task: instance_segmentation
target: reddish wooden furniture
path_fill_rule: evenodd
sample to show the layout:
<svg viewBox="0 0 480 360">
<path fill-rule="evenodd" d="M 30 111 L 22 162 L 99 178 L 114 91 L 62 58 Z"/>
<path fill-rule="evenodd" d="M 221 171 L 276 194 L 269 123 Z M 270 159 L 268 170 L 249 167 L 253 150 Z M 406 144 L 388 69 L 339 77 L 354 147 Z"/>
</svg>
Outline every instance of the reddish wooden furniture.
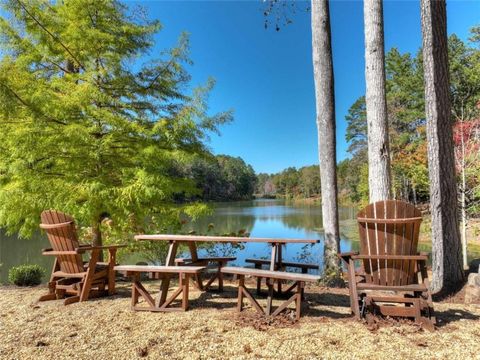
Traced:
<svg viewBox="0 0 480 360">
<path fill-rule="evenodd" d="M 223 291 L 223 276 L 221 270 L 224 267 L 228 264 L 228 262 L 236 260 L 236 257 L 205 257 L 203 258 L 199 258 L 195 261 L 189 258 L 179 258 L 175 259 L 175 264 L 182 266 L 188 265 L 201 266 L 205 267 L 204 273 L 213 266 L 213 272 L 210 277 L 204 285 L 202 279 L 201 274 L 195 275 L 195 283 L 198 289 L 202 291 L 209 290 L 214 281 L 218 279 L 218 291 Z"/>
<path fill-rule="evenodd" d="M 115 270 L 124 272 L 132 278 L 132 295 L 131 306 L 132 310 L 141 311 L 168 312 L 166 311 L 184 311 L 188 310 L 188 306 L 189 280 L 190 276 L 196 276 L 205 268 L 200 266 L 158 266 L 126 265 L 115 266 Z M 169 298 L 162 302 L 160 296 L 155 300 L 140 282 L 140 275 L 142 272 L 153 273 L 162 276 L 170 276 L 178 274 L 179 278 L 179 287 Z M 174 300 L 178 298 L 182 294 L 181 307 L 170 307 Z M 143 297 L 147 306 L 138 305 L 139 297 Z"/>
<path fill-rule="evenodd" d="M 320 280 L 319 276 L 306 274 L 283 272 L 285 271 L 275 271 L 256 269 L 237 267 L 226 267 L 221 270 L 224 273 L 237 275 L 239 281 L 238 294 L 237 311 L 240 312 L 243 310 L 243 298 L 246 297 L 257 311 L 268 316 L 276 316 L 286 309 L 290 303 L 295 302 L 295 315 L 297 320 L 301 317 L 301 304 L 303 296 L 303 291 L 305 282 L 315 282 Z M 259 278 L 265 278 L 268 288 L 267 305 L 265 311 L 248 290 L 245 285 L 245 276 L 253 276 Z M 276 309 L 272 313 L 273 288 L 275 280 L 280 281 L 284 280 L 289 281 L 293 281 L 293 285 L 286 291 L 294 291 L 293 295 L 285 301 Z"/>
<path fill-rule="evenodd" d="M 302 274 L 307 274 L 309 270 L 319 270 L 319 265 L 315 264 L 302 263 L 296 262 L 286 262 L 281 259 L 281 252 L 278 252 L 276 261 L 275 266 L 275 270 L 280 270 L 285 271 L 286 268 L 300 269 Z M 262 269 L 263 266 L 270 266 L 270 260 L 266 259 L 262 259 L 248 258 L 244 262 L 253 264 L 256 269 Z M 260 294 L 261 290 L 261 286 L 262 278 L 257 276 L 257 286 L 256 293 Z M 282 294 L 282 280 L 277 280 L 277 288 L 276 293 Z M 284 292 L 289 292 L 288 291 L 283 291 Z"/>
<path fill-rule="evenodd" d="M 264 238 L 234 237 L 210 236 L 186 235 L 178 235 L 159 234 L 155 235 L 136 235 L 135 238 L 138 241 L 169 241 L 169 248 L 165 264 L 167 266 L 173 266 L 179 244 L 183 243 L 187 245 L 191 254 L 192 264 L 196 264 L 199 258 L 197 252 L 196 242 L 215 242 L 238 243 L 246 242 L 267 243 L 271 245 L 270 271 L 274 271 L 276 263 L 281 256 L 281 244 L 304 243 L 318 243 L 320 240 L 304 239 L 286 239 Z M 167 275 L 162 279 L 159 304 L 161 305 L 165 302 L 171 277 Z"/>
<path fill-rule="evenodd" d="M 40 228 L 44 229 L 46 233 L 52 248 L 43 250 L 42 255 L 55 256 L 55 259 L 50 280 L 48 284 L 49 293 L 40 297 L 39 301 L 52 300 L 70 295 L 64 300 L 65 305 L 79 301 L 85 301 L 90 297 L 102 295 L 112 295 L 115 291 L 115 274 L 114 269 L 116 252 L 118 248 L 125 245 L 100 246 L 80 245 L 77 236 L 74 220 L 71 216 L 55 210 L 42 211 Z M 106 248 L 109 252 L 108 264 L 99 262 L 100 252 Z M 85 252 L 91 253 L 89 262 L 84 262 L 82 256 Z M 108 291 L 104 291 L 107 286 Z"/>
<path fill-rule="evenodd" d="M 349 286 L 352 312 L 358 318 L 364 315 L 367 310 L 387 316 L 401 316 L 414 318 L 416 322 L 423 323 L 432 329 L 435 322 L 433 307 L 426 267 L 428 255 L 418 253 L 417 248 L 420 226 L 422 220 L 421 213 L 416 207 L 403 201 L 387 200 L 370 204 L 358 213 L 358 221 L 360 240 L 360 252 L 352 252 L 339 254 L 340 258 L 344 260 L 348 267 Z M 355 269 L 355 262 L 359 262 L 363 265 L 360 270 Z"/>
</svg>

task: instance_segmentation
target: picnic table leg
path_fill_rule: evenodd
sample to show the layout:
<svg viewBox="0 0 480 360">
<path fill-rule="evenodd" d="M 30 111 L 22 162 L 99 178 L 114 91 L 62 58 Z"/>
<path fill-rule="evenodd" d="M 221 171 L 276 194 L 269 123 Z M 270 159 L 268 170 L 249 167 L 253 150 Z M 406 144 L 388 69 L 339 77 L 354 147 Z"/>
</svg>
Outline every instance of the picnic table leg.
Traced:
<svg viewBox="0 0 480 360">
<path fill-rule="evenodd" d="M 276 244 L 277 250 L 277 270 L 281 270 L 282 268 L 282 245 L 280 244 Z M 282 293 L 282 280 L 278 279 L 280 280 L 277 280 L 277 291 L 280 296 Z"/>
<path fill-rule="evenodd" d="M 195 242 L 188 242 L 188 245 L 191 255 L 192 262 L 194 262 L 198 261 L 198 254 L 196 244 Z"/>
<path fill-rule="evenodd" d="M 188 242 L 188 245 L 191 256 L 191 261 L 193 262 L 197 262 L 198 260 L 198 254 L 196 244 L 195 242 Z M 204 290 L 203 283 L 202 279 L 201 274 L 196 274 L 194 280 L 197 284 L 198 289 L 201 291 L 203 291 Z"/>
<path fill-rule="evenodd" d="M 244 275 L 239 275 L 238 295 L 237 304 L 237 311 L 240 312 L 243 310 L 243 295 L 244 279 Z"/>
<path fill-rule="evenodd" d="M 182 277 L 182 275 L 180 275 L 180 288 L 181 286 L 183 291 L 182 304 L 182 308 L 184 311 L 188 310 L 188 306 L 189 306 L 188 302 L 189 292 L 189 274 L 185 273 L 184 276 L 183 280 Z"/>
<path fill-rule="evenodd" d="M 135 307 L 138 302 L 139 295 L 136 287 L 136 283 L 139 282 L 140 278 L 140 274 L 136 273 L 135 273 L 131 276 L 132 278 L 132 289 L 131 304 L 131 308 L 133 311 Z"/>
<path fill-rule="evenodd" d="M 271 315 L 272 305 L 273 297 L 273 293 L 274 287 L 273 280 L 269 278 L 266 279 L 266 280 L 268 288 L 267 303 L 267 305 L 265 313 L 267 316 Z"/>
<path fill-rule="evenodd" d="M 295 312 L 296 316 L 296 320 L 299 320 L 301 315 L 301 309 L 303 297 L 304 282 L 298 282 L 297 287 L 296 307 Z"/>
<path fill-rule="evenodd" d="M 158 297 L 156 306 L 159 307 L 165 303 L 169 287 L 170 281 L 170 274 L 165 274 L 164 278 L 162 279 L 160 292 Z M 178 242 L 174 241 L 170 241 L 166 260 L 165 265 L 168 266 L 173 266 L 177 251 L 178 247 Z"/>
<path fill-rule="evenodd" d="M 259 295 L 260 295 L 261 291 L 261 283 L 262 279 L 261 277 L 257 277 L 257 283 L 256 294 Z M 257 263 L 255 263 L 254 266 L 257 269 L 261 269 L 261 264 Z"/>
<path fill-rule="evenodd" d="M 270 269 L 268 270 L 273 271 L 275 270 L 275 266 L 277 250 L 277 245 L 276 243 L 272 243 L 271 256 Z"/>
</svg>

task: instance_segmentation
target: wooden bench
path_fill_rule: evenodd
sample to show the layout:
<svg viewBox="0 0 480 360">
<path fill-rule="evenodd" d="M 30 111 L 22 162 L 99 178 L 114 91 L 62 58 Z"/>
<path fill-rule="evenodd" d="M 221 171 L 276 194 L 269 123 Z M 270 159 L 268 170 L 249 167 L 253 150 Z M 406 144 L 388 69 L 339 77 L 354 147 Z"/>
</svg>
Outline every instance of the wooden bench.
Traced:
<svg viewBox="0 0 480 360">
<path fill-rule="evenodd" d="M 252 304 L 255 309 L 262 314 L 276 316 L 286 309 L 290 303 L 295 302 L 295 309 L 296 319 L 299 319 L 301 315 L 301 304 L 305 282 L 315 282 L 321 279 L 320 277 L 315 275 L 266 270 L 237 267 L 225 267 L 220 270 L 224 273 L 237 275 L 239 280 L 238 291 L 238 296 L 237 311 L 241 312 L 243 308 L 243 297 L 245 296 Z M 265 310 L 262 308 L 245 286 L 245 276 L 253 276 L 259 278 L 266 278 L 268 288 L 267 305 Z M 294 283 L 287 291 L 296 290 L 293 295 L 272 312 L 273 282 L 275 280 L 280 280 L 293 281 Z"/>
<path fill-rule="evenodd" d="M 287 262 L 283 261 L 279 264 L 275 262 L 275 270 L 283 269 L 288 268 L 295 268 L 300 269 L 302 274 L 307 274 L 309 270 L 319 270 L 319 265 L 315 264 L 302 263 L 296 262 Z M 244 262 L 253 264 L 256 269 L 262 269 L 262 266 L 271 266 L 271 259 L 262 259 L 248 258 Z M 258 276 L 257 281 L 257 294 L 260 294 L 261 290 L 261 282 L 262 278 Z M 282 288 L 281 281 L 277 281 L 277 293 L 282 294 Z"/>
<path fill-rule="evenodd" d="M 297 268 L 301 269 L 301 272 L 307 274 L 309 269 L 310 270 L 319 270 L 319 265 L 315 264 L 304 263 L 294 262 L 288 262 L 282 261 L 281 263 L 281 267 L 284 268 L 290 267 L 293 268 Z M 261 266 L 265 265 L 269 266 L 271 261 L 270 259 L 259 259 L 249 258 L 245 260 L 246 263 L 250 263 L 254 264 L 256 268 L 261 268 Z"/>
<path fill-rule="evenodd" d="M 175 264 L 182 266 L 188 265 L 191 266 L 203 266 L 208 268 L 208 265 L 212 263 L 216 265 L 215 270 L 204 286 L 201 276 L 199 275 L 195 277 L 195 282 L 199 290 L 203 291 L 208 290 L 214 281 L 218 278 L 218 290 L 223 292 L 223 276 L 221 270 L 228 262 L 236 260 L 236 257 L 202 257 L 204 258 L 199 258 L 195 261 L 189 258 L 179 258 L 175 259 Z"/>
<path fill-rule="evenodd" d="M 189 280 L 190 276 L 197 276 L 206 267 L 200 266 L 165 266 L 131 265 L 120 265 L 115 267 L 115 271 L 123 271 L 128 276 L 132 278 L 132 291 L 131 306 L 132 310 L 141 311 L 153 311 L 157 312 L 176 311 L 186 311 L 188 308 L 188 302 Z M 169 298 L 162 301 L 160 294 L 156 300 L 152 297 L 140 282 L 140 274 L 145 272 L 148 273 L 154 273 L 169 278 L 173 275 L 179 274 L 179 287 Z M 180 308 L 169 307 L 172 303 L 182 293 L 182 299 Z M 148 306 L 138 306 L 139 297 L 143 297 Z"/>
</svg>

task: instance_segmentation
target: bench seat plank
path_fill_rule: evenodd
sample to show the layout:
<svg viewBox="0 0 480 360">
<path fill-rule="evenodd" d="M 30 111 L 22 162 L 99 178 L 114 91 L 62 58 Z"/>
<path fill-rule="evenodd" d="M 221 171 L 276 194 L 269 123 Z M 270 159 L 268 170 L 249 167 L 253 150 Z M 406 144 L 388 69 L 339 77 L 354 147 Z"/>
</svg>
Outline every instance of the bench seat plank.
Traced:
<svg viewBox="0 0 480 360">
<path fill-rule="evenodd" d="M 220 270 L 224 273 L 242 275 L 249 275 L 257 277 L 268 278 L 273 279 L 286 280 L 306 282 L 314 282 L 320 280 L 320 276 L 308 274 L 292 273 L 291 272 L 275 271 L 237 267 L 225 267 Z"/>
<path fill-rule="evenodd" d="M 194 260 L 193 262 L 191 258 L 179 258 L 175 259 L 175 263 L 191 263 L 212 262 L 227 262 L 236 260 L 236 257 L 201 257 L 203 258 L 198 258 L 195 262 Z"/>
<path fill-rule="evenodd" d="M 315 264 L 304 263 L 292 262 L 288 262 L 282 261 L 282 266 L 289 267 L 305 268 L 310 269 L 318 270 L 319 269 L 319 265 Z M 269 265 L 272 261 L 268 259 L 259 259 L 249 258 L 245 260 L 245 262 L 250 263 L 256 264 Z"/>
<path fill-rule="evenodd" d="M 136 272 L 144 272 L 165 273 L 169 273 L 182 274 L 180 273 L 196 274 L 205 269 L 205 266 L 166 266 L 144 265 L 118 265 L 120 266 L 115 266 L 115 270 L 119 271 Z"/>
<path fill-rule="evenodd" d="M 368 290 L 391 291 L 403 291 L 407 292 L 411 291 L 416 292 L 423 292 L 428 290 L 428 288 L 423 284 L 415 284 L 395 286 L 379 285 L 368 283 L 357 283 L 356 288 L 362 290 Z"/>
</svg>

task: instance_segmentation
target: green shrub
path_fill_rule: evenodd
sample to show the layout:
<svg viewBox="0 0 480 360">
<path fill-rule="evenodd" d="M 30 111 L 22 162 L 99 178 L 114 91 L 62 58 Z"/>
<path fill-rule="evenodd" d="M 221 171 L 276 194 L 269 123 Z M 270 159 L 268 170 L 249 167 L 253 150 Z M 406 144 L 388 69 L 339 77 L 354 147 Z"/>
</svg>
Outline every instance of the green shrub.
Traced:
<svg viewBox="0 0 480 360">
<path fill-rule="evenodd" d="M 9 282 L 14 284 L 18 286 L 29 286 L 40 285 L 42 278 L 45 274 L 45 270 L 41 267 L 37 265 L 32 265 L 26 264 L 28 265 L 21 265 L 16 267 L 12 267 L 9 271 L 8 278 Z"/>
</svg>

